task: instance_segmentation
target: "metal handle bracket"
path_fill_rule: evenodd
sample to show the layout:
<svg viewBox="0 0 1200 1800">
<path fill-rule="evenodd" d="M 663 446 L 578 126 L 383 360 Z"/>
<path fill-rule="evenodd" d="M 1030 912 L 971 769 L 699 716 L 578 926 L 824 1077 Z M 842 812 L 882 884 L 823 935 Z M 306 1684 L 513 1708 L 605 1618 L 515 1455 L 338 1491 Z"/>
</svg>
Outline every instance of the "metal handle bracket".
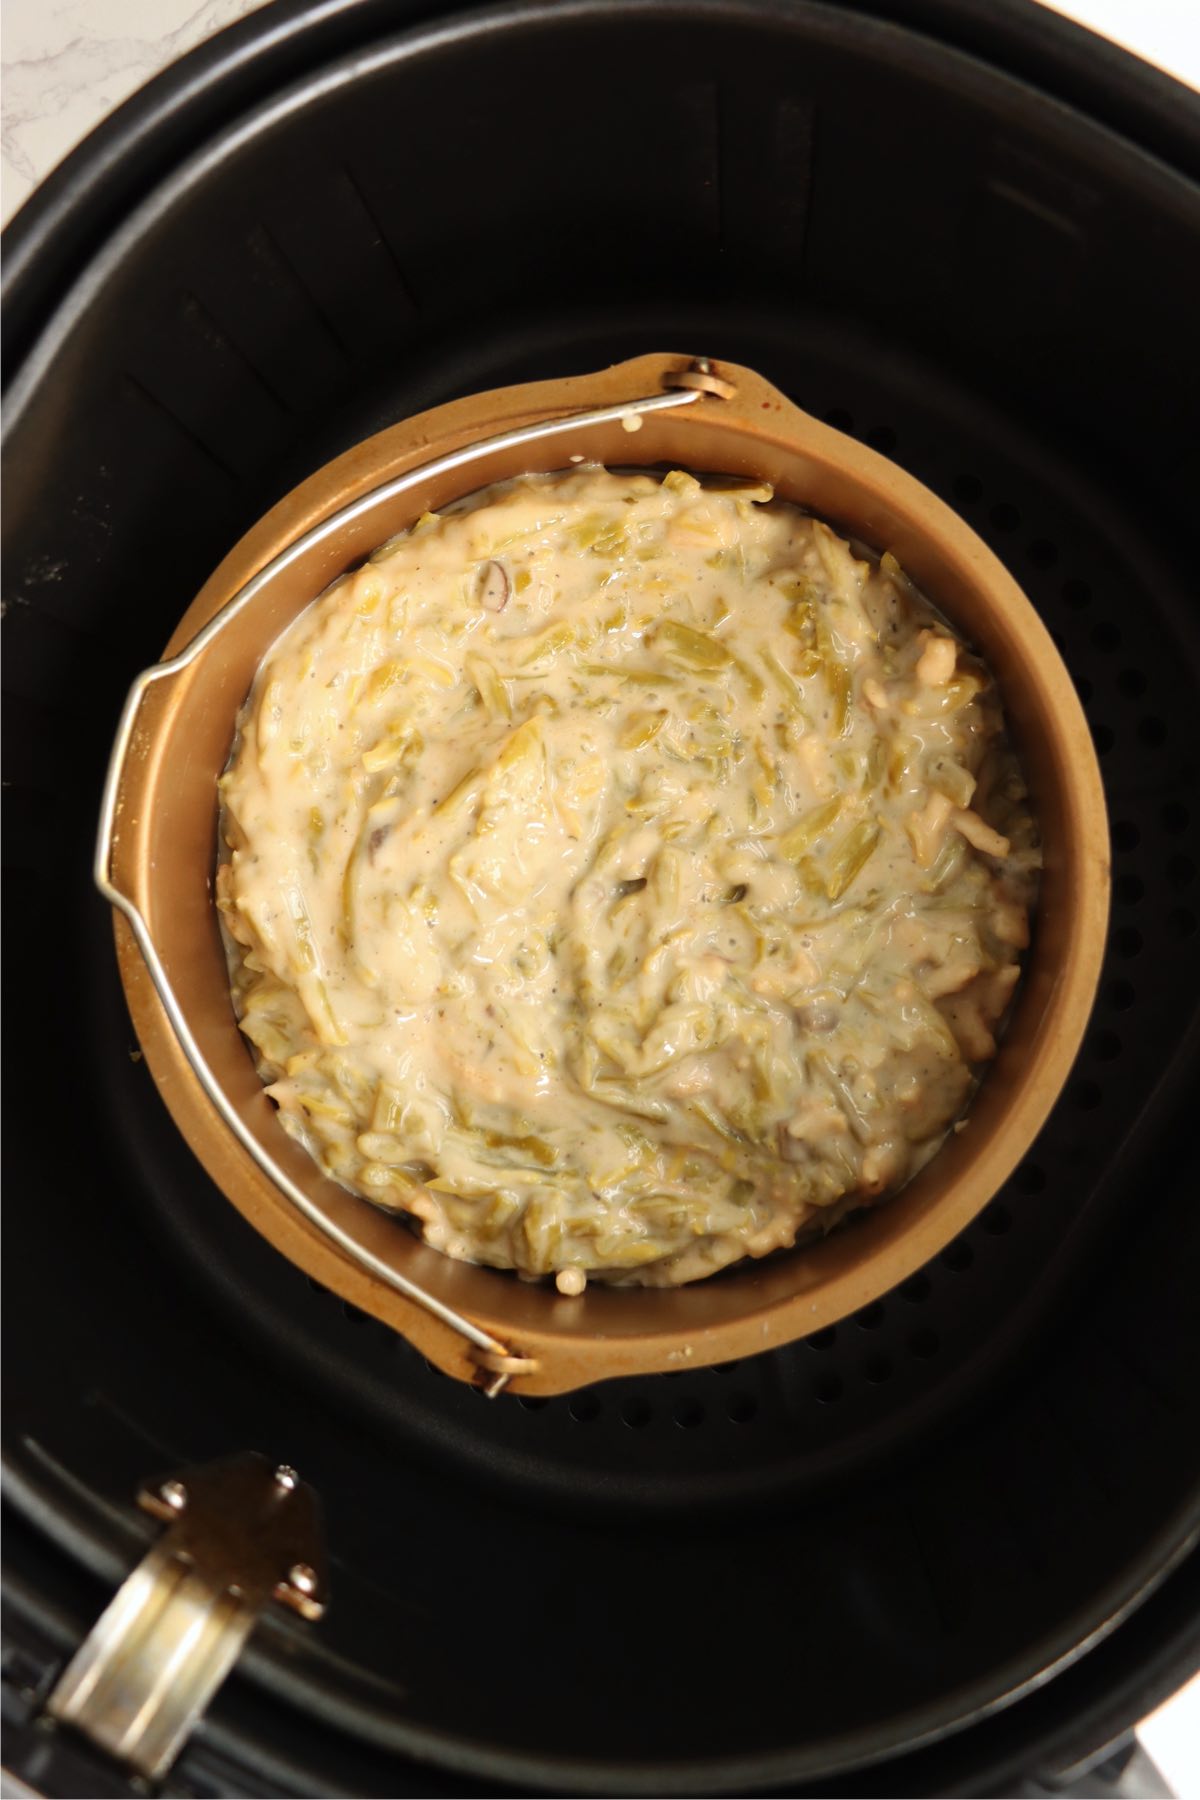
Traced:
<svg viewBox="0 0 1200 1800">
<path fill-rule="evenodd" d="M 249 1453 L 176 1473 L 142 1487 L 138 1504 L 170 1526 L 124 1582 L 62 1675 L 47 1702 L 48 1715 L 83 1732 L 97 1746 L 150 1780 L 164 1775 L 235 1662 L 263 1607 L 273 1598 L 312 1621 L 324 1612 L 327 1590 L 319 1507 L 315 1494 L 289 1466 L 275 1467 L 259 1454 Z"/>
</svg>

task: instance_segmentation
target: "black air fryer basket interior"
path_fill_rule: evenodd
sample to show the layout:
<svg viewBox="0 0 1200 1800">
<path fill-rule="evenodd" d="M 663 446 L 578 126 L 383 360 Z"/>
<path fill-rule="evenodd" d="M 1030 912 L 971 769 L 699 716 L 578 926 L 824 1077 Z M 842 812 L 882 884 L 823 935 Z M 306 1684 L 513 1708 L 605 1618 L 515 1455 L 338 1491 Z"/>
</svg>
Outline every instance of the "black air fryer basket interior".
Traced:
<svg viewBox="0 0 1200 1800">
<path fill-rule="evenodd" d="M 248 1446 L 297 1465 L 325 1501 L 334 1601 L 322 1625 L 264 1624 L 168 1791 L 408 1793 L 545 1790 L 979 1792 L 1103 1742 L 1196 1666 L 1200 1207 L 1196 1144 L 1200 627 L 1195 566 L 1200 215 L 1195 104 L 1181 89 L 1022 0 L 770 4 L 770 0 L 551 0 L 465 11 L 361 0 L 333 7 L 269 6 L 159 79 L 51 181 L 8 234 L 5 692 L 8 958 L 7 1405 L 9 1616 L 26 1689 L 64 1660 L 148 1536 L 132 1500 L 142 1475 Z M 1109 958 L 1083 1056 L 1040 1142 L 987 1212 L 923 1273 L 836 1330 L 734 1367 L 610 1384 L 565 1399 L 485 1402 L 288 1266 L 221 1199 L 177 1135 L 136 1052 L 88 863 L 102 771 L 121 698 L 227 547 L 301 475 L 387 422 L 457 395 L 669 347 L 752 364 L 809 409 L 891 454 L 959 508 L 1007 562 L 1050 624 L 1087 706 L 1106 779 L 1117 865 Z"/>
</svg>

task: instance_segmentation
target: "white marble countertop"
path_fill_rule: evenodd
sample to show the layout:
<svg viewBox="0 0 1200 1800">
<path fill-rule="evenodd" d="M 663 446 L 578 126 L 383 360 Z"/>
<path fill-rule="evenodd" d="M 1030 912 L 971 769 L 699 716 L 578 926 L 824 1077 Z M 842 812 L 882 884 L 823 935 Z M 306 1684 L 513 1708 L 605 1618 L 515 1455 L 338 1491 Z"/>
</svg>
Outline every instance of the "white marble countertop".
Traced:
<svg viewBox="0 0 1200 1800">
<path fill-rule="evenodd" d="M 162 69 L 220 29 L 258 7 L 265 0 L 0 0 L 0 73 L 2 77 L 2 130 L 0 136 L 0 212 L 5 225 L 36 185 L 100 121 Z"/>
<path fill-rule="evenodd" d="M 0 222 L 6 223 L 37 184 L 104 117 L 154 75 L 199 42 L 270 0 L 0 0 L 0 70 L 2 74 L 2 129 L 0 133 Z M 1041 0 L 1046 4 L 1107 36 L 1200 90 L 1200 0 Z M 1200 1800 L 1200 1680 L 1200 1676 L 1140 1728 L 1143 1741 L 1181 1800 Z"/>
</svg>

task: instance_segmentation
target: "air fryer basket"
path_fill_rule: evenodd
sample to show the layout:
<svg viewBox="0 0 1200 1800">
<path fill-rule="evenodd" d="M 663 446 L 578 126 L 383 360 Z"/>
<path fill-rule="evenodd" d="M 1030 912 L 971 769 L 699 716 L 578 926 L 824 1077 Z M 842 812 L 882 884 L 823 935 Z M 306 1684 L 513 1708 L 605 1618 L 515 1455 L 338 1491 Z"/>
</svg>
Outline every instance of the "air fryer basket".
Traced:
<svg viewBox="0 0 1200 1800">
<path fill-rule="evenodd" d="M 1200 668 L 1190 512 L 1195 478 L 1194 320 L 1200 220 L 1187 104 L 1169 84 L 1077 48 L 1085 39 L 1014 4 L 959 10 L 928 0 L 509 5 L 461 16 L 367 0 L 330 11 L 276 5 L 184 66 L 57 181 L 9 236 L 5 689 L 9 956 L 8 1487 L 21 1516 L 12 1599 L 61 1659 L 141 1542 L 130 1498 L 145 1472 L 249 1445 L 297 1465 L 326 1503 L 334 1601 L 320 1627 L 266 1626 L 214 1710 L 196 1781 L 221 1791 L 459 1792 L 500 1782 L 520 1789 L 978 1791 L 1077 1733 L 1119 1729 L 1144 1702 L 1134 1664 L 1180 1679 L 1195 1654 L 1196 1433 L 1200 1260 L 1191 1113 L 1198 1041 L 1196 809 Z M 1059 641 L 1091 719 L 1115 831 L 1115 910 L 1099 1006 L 1073 1079 L 1033 1150 L 993 1205 L 925 1270 L 833 1332 L 733 1366 L 491 1406 L 289 1268 L 217 1196 L 177 1136 L 135 1051 L 88 866 L 102 764 L 122 695 L 225 548 L 299 477 L 374 429 L 459 393 L 613 362 L 669 341 L 756 367 L 804 406 L 883 449 L 956 505 L 1012 568 Z"/>
</svg>

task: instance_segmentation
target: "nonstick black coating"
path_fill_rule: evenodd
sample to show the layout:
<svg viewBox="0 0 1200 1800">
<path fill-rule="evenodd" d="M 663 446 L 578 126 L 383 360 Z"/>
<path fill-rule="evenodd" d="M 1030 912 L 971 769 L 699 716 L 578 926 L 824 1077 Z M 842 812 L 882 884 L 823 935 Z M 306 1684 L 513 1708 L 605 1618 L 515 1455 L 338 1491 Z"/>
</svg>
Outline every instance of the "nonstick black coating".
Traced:
<svg viewBox="0 0 1200 1800">
<path fill-rule="evenodd" d="M 57 190 L 58 234 L 18 231 L 7 457 L 5 701 L 9 963 L 8 1449 L 12 1497 L 61 1547 L 111 1579 L 137 1541 L 129 1500 L 142 1474 L 249 1445 L 299 1465 L 326 1503 L 336 1599 L 319 1630 L 273 1625 L 216 1711 L 218 1723 L 250 1707 L 250 1760 L 285 1757 L 292 1706 L 366 1756 L 384 1793 L 410 1759 L 521 1787 L 720 1791 L 815 1783 L 875 1760 L 883 1792 L 923 1741 L 961 1730 L 958 1786 L 1014 1751 L 1037 1703 L 1012 1697 L 1079 1657 L 1181 1563 L 1197 1530 L 1200 1243 L 1191 1114 L 1196 1098 L 1200 652 L 1192 545 L 1199 204 L 1185 173 L 1189 117 L 1179 90 L 1146 78 L 1180 117 L 1142 130 L 1135 82 L 1092 70 L 1105 126 L 936 37 L 947 9 L 793 6 L 646 4 L 518 6 L 381 36 L 431 9 L 361 5 L 265 17 L 259 65 L 226 63 L 224 116 L 207 116 L 208 162 L 180 169 L 190 68 L 146 137 L 122 125 L 147 208 L 100 235 Z M 668 347 L 752 364 L 804 405 L 894 456 L 956 505 L 1005 558 L 1055 633 L 1092 718 L 1111 808 L 1117 875 L 1109 959 L 1085 1053 L 1042 1139 L 991 1208 L 927 1270 L 855 1319 L 794 1348 L 707 1373 L 609 1384 L 562 1400 L 486 1403 L 293 1271 L 250 1232 L 190 1159 L 137 1057 L 88 865 L 100 776 L 121 695 L 227 546 L 292 482 L 372 429 L 454 395 Z M 1020 66 L 1020 8 L 991 7 L 995 56 Z M 1064 39 L 1056 20 L 1025 70 L 1048 82 Z M 135 190 L 79 169 L 120 215 Z"/>
</svg>

